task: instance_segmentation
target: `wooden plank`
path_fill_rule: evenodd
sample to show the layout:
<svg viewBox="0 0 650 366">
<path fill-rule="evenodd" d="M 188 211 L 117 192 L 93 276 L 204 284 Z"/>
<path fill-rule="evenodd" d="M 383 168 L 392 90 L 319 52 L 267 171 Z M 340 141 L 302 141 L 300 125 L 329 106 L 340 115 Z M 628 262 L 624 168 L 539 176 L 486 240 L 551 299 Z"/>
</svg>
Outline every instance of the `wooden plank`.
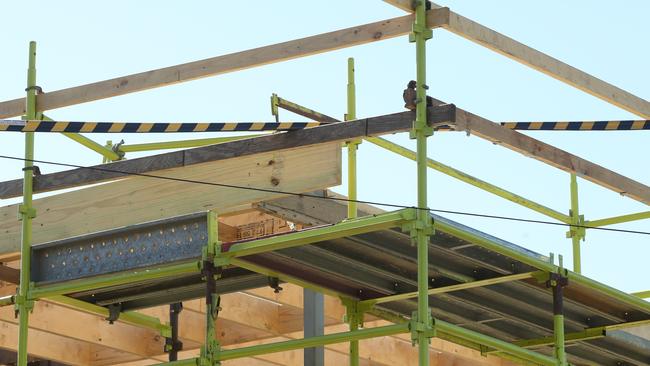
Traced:
<svg viewBox="0 0 650 366">
<path fill-rule="evenodd" d="M 42 331 L 36 330 L 30 330 L 28 346 L 28 353 L 38 358 L 47 359 L 72 365 L 90 365 L 91 353 L 90 345 L 62 337 L 52 335 Z M 17 325 L 4 322 L 0 322 L 0 348 L 16 351 L 18 347 L 18 327 Z"/>
<path fill-rule="evenodd" d="M 576 88 L 600 99 L 646 119 L 650 119 L 650 102 L 632 94 L 583 71 L 506 36 L 450 10 L 446 25 L 442 24 L 443 28 L 451 32 L 549 76 Z M 386 2 L 398 7 L 403 10 L 412 12 L 412 1 L 406 0 L 383 0 Z M 432 4 L 434 11 L 442 9 L 438 4 Z"/>
<path fill-rule="evenodd" d="M 17 269 L 9 267 L 5 265 L 0 265 L 0 281 L 3 281 L 14 284 L 18 284 L 20 279 L 20 271 Z"/>
<path fill-rule="evenodd" d="M 553 146 L 516 131 L 508 129 L 496 123 L 461 109 L 457 109 L 456 120 L 457 130 L 463 131 L 467 130 L 472 134 L 520 153 L 570 173 L 574 173 L 582 178 L 623 195 L 646 204 L 650 204 L 650 187 L 627 177 Z"/>
<path fill-rule="evenodd" d="M 42 94 L 37 96 L 37 111 L 44 111 L 145 90 L 200 78 L 222 74 L 340 49 L 405 35 L 411 31 L 412 15 L 399 17 L 322 34 L 216 57 L 120 77 Z M 8 118 L 24 114 L 24 99 L 20 98 L 0 103 L 0 118 Z M 444 11 L 433 11 L 428 15 L 429 23 L 433 25 L 442 23 L 438 17 L 446 15 Z"/>
<path fill-rule="evenodd" d="M 43 192 L 112 180 L 126 177 L 122 172 L 135 173 L 149 173 L 164 169 L 174 168 L 279 150 L 311 145 L 320 143 L 342 141 L 367 136 L 373 136 L 410 130 L 415 113 L 408 111 L 352 121 L 340 124 L 331 124 L 309 129 L 269 135 L 260 137 L 156 155 L 95 166 L 94 169 L 82 168 L 42 175 L 34 178 L 34 192 Z M 429 119 L 431 124 L 450 121 L 454 118 L 455 109 L 453 105 L 433 107 L 429 109 Z M 0 183 L 0 195 L 2 199 L 20 196 L 22 192 L 22 179 L 18 179 Z M 46 170 L 44 165 L 40 171 Z"/>
<path fill-rule="evenodd" d="M 275 193 L 170 181 L 141 177 L 128 179 L 34 200 L 34 206 L 38 213 L 33 225 L 33 243 L 40 243 L 138 223 L 206 210 L 213 210 L 219 213 L 227 212 L 231 207 L 281 196 Z M 316 145 L 302 148 L 283 150 L 166 170 L 156 173 L 161 175 L 201 181 L 293 192 L 304 192 L 340 184 L 341 178 L 341 149 L 338 143 Z M 13 253 L 19 251 L 20 235 L 20 222 L 16 220 L 17 204 L 0 208 L 0 253 Z"/>
<path fill-rule="evenodd" d="M 40 331 L 85 343 L 98 345 L 114 351 L 125 352 L 147 358 L 159 355 L 164 345 L 164 339 L 155 331 L 118 322 L 111 325 L 105 320 L 100 317 L 73 310 L 65 307 L 42 301 L 36 301 L 34 310 L 29 319 L 30 333 L 34 330 Z M 19 324 L 15 316 L 13 307 L 0 307 L 0 321 L 13 324 Z"/>
</svg>

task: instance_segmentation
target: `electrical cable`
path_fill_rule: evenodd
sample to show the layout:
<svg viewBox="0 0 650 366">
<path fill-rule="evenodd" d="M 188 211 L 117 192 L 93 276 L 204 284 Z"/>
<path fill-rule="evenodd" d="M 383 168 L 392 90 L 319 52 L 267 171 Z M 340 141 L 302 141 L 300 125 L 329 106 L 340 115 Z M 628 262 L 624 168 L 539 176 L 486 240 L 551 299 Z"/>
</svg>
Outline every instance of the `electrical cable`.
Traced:
<svg viewBox="0 0 650 366">
<path fill-rule="evenodd" d="M 166 180 L 187 183 L 206 185 L 227 188 L 247 190 L 278 194 L 329 200 L 344 202 L 350 202 L 402 209 L 410 209 L 425 210 L 429 212 L 442 213 L 465 216 L 494 219 L 537 224 L 560 226 L 572 228 L 580 228 L 623 233 L 645 235 L 650 235 L 650 232 L 633 230 L 599 227 L 593 227 L 585 225 L 579 225 L 548 221 L 478 213 L 451 210 L 426 208 L 420 207 L 365 200 L 352 200 L 347 198 L 327 196 L 322 196 L 306 193 L 301 193 L 263 188 L 242 186 L 229 184 L 210 182 L 188 179 L 162 176 L 144 173 L 130 172 L 95 166 L 84 166 L 75 164 L 33 159 L 28 159 L 17 157 L 4 155 L 0 155 L 0 158 L 9 160 L 26 161 L 43 164 L 81 169 L 86 169 L 104 172 Z"/>
</svg>

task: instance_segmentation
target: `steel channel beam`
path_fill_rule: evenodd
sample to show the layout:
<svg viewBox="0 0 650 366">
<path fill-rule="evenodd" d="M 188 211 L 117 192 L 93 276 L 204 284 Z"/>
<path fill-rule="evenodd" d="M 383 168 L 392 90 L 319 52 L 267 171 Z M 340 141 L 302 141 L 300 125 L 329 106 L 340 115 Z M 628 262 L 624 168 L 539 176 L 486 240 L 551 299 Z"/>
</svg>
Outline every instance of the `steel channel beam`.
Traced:
<svg viewBox="0 0 650 366">
<path fill-rule="evenodd" d="M 129 226 L 39 245 L 32 248 L 33 263 L 32 268 L 32 280 L 38 284 L 74 280 L 88 277 L 169 264 L 187 260 L 199 260 L 208 237 L 206 213 L 198 213 Z"/>
<path fill-rule="evenodd" d="M 272 251 L 328 240 L 396 227 L 414 219 L 414 209 L 405 209 L 374 216 L 360 218 L 343 222 L 329 226 L 305 230 L 276 236 L 268 238 L 236 243 L 231 246 L 224 244 L 223 251 L 220 256 L 226 258 L 235 258 Z"/>
<path fill-rule="evenodd" d="M 222 350 L 219 355 L 218 360 L 222 361 L 246 357 L 251 357 L 264 354 L 279 352 L 318 346 L 323 346 L 338 343 L 394 335 L 409 332 L 409 323 L 397 324 L 346 332 L 337 333 L 316 337 L 272 343 L 229 350 Z"/>
</svg>

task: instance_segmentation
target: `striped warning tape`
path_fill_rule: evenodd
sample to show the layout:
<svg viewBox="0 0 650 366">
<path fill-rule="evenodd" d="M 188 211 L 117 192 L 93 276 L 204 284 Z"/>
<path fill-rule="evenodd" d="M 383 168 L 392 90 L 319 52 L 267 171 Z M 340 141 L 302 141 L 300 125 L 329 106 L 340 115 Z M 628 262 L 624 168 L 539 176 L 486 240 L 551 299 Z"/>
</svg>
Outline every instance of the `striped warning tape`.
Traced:
<svg viewBox="0 0 650 366">
<path fill-rule="evenodd" d="M 64 121 L 44 121 L 32 120 L 28 121 L 16 120 L 0 120 L 0 131 L 19 132 L 58 132 L 81 133 L 150 133 L 191 132 L 234 132 L 257 131 L 288 131 L 320 126 L 320 122 L 216 122 L 194 123 L 176 123 L 118 122 L 86 122 Z"/>
<path fill-rule="evenodd" d="M 570 121 L 564 122 L 560 121 L 556 122 L 502 122 L 501 125 L 507 128 L 515 130 L 534 130 L 557 131 L 611 131 L 634 130 L 650 130 L 650 120 L 621 120 L 619 121 Z"/>
</svg>

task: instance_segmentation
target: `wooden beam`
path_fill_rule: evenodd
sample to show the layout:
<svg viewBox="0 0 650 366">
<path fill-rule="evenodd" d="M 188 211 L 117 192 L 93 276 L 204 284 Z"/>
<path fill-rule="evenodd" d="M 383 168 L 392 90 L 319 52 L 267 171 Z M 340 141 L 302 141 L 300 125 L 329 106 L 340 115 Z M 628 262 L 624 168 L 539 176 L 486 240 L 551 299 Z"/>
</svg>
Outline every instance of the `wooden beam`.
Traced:
<svg viewBox="0 0 650 366">
<path fill-rule="evenodd" d="M 148 221 L 208 210 L 213 210 L 219 213 L 228 212 L 231 208 L 283 195 L 273 193 L 171 181 L 141 177 L 136 177 L 115 182 L 34 200 L 37 216 L 34 220 L 33 240 L 36 244 Z M 292 192 L 303 192 L 340 184 L 341 166 L 341 151 L 339 143 L 335 143 L 264 153 L 163 171 L 157 174 L 171 177 Z M 0 208 L 0 253 L 14 253 L 19 250 L 20 224 L 16 219 L 17 204 Z"/>
<path fill-rule="evenodd" d="M 0 265 L 0 281 L 3 281 L 14 284 L 18 284 L 20 279 L 20 271 L 17 269 L 9 267 L 5 265 Z"/>
<path fill-rule="evenodd" d="M 30 330 L 28 346 L 28 353 L 38 358 L 47 359 L 72 365 L 89 365 L 91 358 L 91 349 L 90 345 L 63 337 L 55 336 L 39 330 Z M 18 346 L 18 327 L 17 325 L 4 322 L 0 322 L 0 348 L 3 348 L 16 351 Z"/>
<path fill-rule="evenodd" d="M 69 106 L 164 86 L 210 76 L 218 75 L 302 57 L 405 35 L 411 31 L 412 15 L 399 17 L 290 41 L 188 63 L 162 68 L 79 86 L 46 93 L 37 96 L 37 110 L 42 111 Z M 0 119 L 18 116 L 24 114 L 24 99 L 20 98 L 0 103 Z M 443 23 L 439 18 L 446 15 L 445 10 L 429 12 L 428 23 L 434 25 Z"/>
<path fill-rule="evenodd" d="M 646 204 L 650 204 L 650 187 L 596 164 L 553 146 L 516 131 L 508 129 L 496 123 L 461 109 L 457 109 L 456 120 L 456 129 L 462 131 L 468 131 L 472 134 L 520 153 L 570 173 L 574 173 L 580 177 L 608 189 Z M 433 99 L 437 102 L 443 102 Z"/>
<path fill-rule="evenodd" d="M 41 175 L 34 178 L 34 192 L 43 192 L 73 187 L 128 177 L 125 173 L 145 173 L 156 174 L 160 170 L 177 168 L 269 152 L 329 142 L 337 142 L 367 136 L 373 136 L 410 130 L 414 116 L 413 112 L 407 111 L 337 124 L 332 124 L 286 133 L 274 134 L 255 138 L 184 150 L 106 164 Z M 448 122 L 453 119 L 455 110 L 453 105 L 431 107 L 429 111 L 430 123 Z M 0 199 L 15 197 L 22 195 L 22 178 L 0 183 Z M 46 169 L 42 166 L 41 171 Z"/>
<path fill-rule="evenodd" d="M 449 11 L 448 17 L 442 25 L 444 29 L 536 70 L 600 99 L 646 119 L 650 119 L 650 102 L 565 63 L 542 52 L 536 50 L 519 42 L 452 11 Z M 383 0 L 405 11 L 413 12 L 412 1 L 408 0 Z M 433 11 L 445 9 L 436 4 L 432 4 Z"/>
<path fill-rule="evenodd" d="M 32 330 L 40 331 L 91 344 L 95 344 L 114 351 L 125 352 L 147 358 L 153 357 L 160 354 L 164 344 L 164 339 L 155 331 L 117 322 L 112 325 L 100 317 L 73 310 L 62 306 L 42 301 L 37 301 L 34 306 L 34 310 L 30 317 L 30 340 Z M 18 321 L 15 316 L 13 307 L 0 307 L 0 321 L 17 325 Z"/>
</svg>

